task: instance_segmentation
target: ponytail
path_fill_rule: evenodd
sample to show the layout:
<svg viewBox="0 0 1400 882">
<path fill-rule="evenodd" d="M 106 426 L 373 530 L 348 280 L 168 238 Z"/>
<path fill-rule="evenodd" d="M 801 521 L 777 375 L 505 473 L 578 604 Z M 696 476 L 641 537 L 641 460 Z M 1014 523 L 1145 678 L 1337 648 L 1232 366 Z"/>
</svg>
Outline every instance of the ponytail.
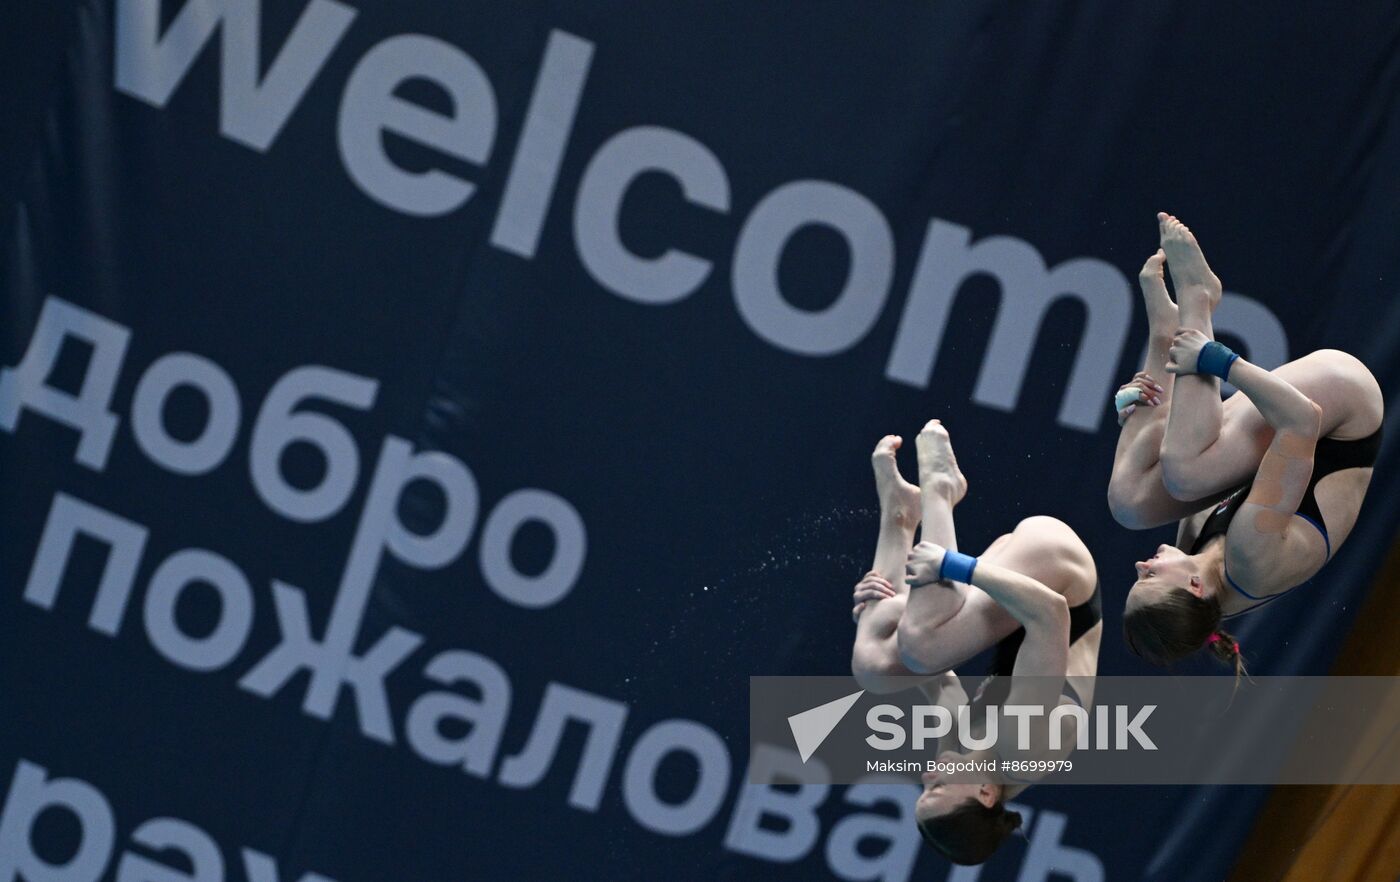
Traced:
<svg viewBox="0 0 1400 882">
<path fill-rule="evenodd" d="M 1206 639 L 1205 648 L 1218 660 L 1234 669 L 1237 687 L 1241 678 L 1247 675 L 1246 669 L 1238 640 L 1232 635 L 1222 629 L 1218 628 Z"/>
<path fill-rule="evenodd" d="M 1157 666 L 1166 667 L 1204 648 L 1216 659 L 1234 669 L 1237 684 L 1247 673 L 1238 640 L 1221 627 L 1223 612 L 1219 600 L 1213 597 L 1199 597 L 1182 588 L 1172 588 L 1152 602 L 1129 607 L 1125 612 L 1123 622 L 1125 641 L 1132 652 Z"/>
</svg>

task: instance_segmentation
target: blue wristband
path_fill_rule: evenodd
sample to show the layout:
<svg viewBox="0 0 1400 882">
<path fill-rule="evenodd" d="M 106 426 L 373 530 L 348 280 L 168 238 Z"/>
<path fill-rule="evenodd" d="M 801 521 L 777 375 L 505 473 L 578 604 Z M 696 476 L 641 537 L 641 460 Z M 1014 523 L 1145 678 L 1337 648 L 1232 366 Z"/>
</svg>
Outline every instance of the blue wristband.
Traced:
<svg viewBox="0 0 1400 882">
<path fill-rule="evenodd" d="M 967 584 L 971 583 L 975 567 L 978 561 L 976 557 L 949 550 L 945 551 L 939 573 L 939 580 L 950 580 Z"/>
<path fill-rule="evenodd" d="M 1196 369 L 1197 373 L 1215 376 L 1223 380 L 1228 380 L 1228 376 L 1231 366 L 1239 356 L 1229 348 L 1216 341 L 1209 341 L 1204 345 L 1199 354 Z"/>
</svg>

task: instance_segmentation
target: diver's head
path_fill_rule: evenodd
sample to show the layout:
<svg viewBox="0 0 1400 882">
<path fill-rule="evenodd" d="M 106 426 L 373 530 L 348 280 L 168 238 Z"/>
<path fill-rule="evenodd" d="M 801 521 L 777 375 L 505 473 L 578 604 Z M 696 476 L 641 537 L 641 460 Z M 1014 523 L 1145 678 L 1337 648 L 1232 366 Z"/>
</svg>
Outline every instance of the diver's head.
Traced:
<svg viewBox="0 0 1400 882">
<path fill-rule="evenodd" d="M 946 774 L 930 770 L 922 776 L 925 787 L 915 806 L 915 818 L 924 840 L 946 858 L 956 864 L 971 865 L 983 863 L 992 855 L 1010 833 L 1022 825 L 1019 813 L 1005 809 L 1002 784 L 989 781 L 949 780 Z M 950 754 L 945 756 L 954 761 L 962 757 Z"/>
<path fill-rule="evenodd" d="M 1220 661 L 1235 669 L 1237 680 L 1245 671 L 1237 639 L 1221 628 L 1222 610 L 1219 594 L 1223 573 L 1223 563 L 1210 560 L 1207 555 L 1189 555 L 1171 545 L 1161 545 L 1152 558 L 1136 563 L 1138 579 L 1130 590 L 1125 606 L 1123 628 L 1126 643 L 1135 654 L 1158 666 L 1167 666 L 1205 647 Z"/>
<path fill-rule="evenodd" d="M 1219 628 L 1222 617 L 1221 605 L 1209 566 L 1200 556 L 1190 555 L 1170 545 L 1161 545 L 1152 557 L 1135 565 L 1138 579 L 1129 591 L 1124 611 L 1124 633 L 1127 644 L 1134 653 L 1159 666 L 1166 666 L 1199 650 Z"/>
</svg>

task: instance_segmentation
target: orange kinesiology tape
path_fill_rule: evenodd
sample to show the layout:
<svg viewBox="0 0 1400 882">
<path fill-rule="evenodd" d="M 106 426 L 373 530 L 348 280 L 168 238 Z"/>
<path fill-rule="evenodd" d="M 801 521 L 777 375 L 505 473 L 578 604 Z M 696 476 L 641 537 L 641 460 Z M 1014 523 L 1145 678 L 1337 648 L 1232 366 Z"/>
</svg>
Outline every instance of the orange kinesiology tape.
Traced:
<svg viewBox="0 0 1400 882">
<path fill-rule="evenodd" d="M 1312 458 L 1316 442 L 1314 438 L 1290 432 L 1281 432 L 1276 436 L 1257 473 L 1248 501 L 1266 509 L 1255 514 L 1254 525 L 1260 533 L 1280 533 L 1286 529 L 1294 513 L 1292 505 L 1283 505 L 1283 498 L 1301 495 L 1311 474 L 1313 465 Z"/>
</svg>

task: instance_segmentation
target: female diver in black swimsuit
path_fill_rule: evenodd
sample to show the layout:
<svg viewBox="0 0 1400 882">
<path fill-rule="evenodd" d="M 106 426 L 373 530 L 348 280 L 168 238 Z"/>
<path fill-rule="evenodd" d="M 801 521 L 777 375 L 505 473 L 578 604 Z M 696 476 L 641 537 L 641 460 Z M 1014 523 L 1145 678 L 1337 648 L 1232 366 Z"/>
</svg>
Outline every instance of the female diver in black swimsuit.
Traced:
<svg viewBox="0 0 1400 882">
<path fill-rule="evenodd" d="M 1107 500 L 1117 522 L 1132 529 L 1149 529 L 1179 519 L 1178 541 L 1136 564 L 1137 576 L 1125 606 L 1124 631 L 1130 649 L 1154 663 L 1164 665 L 1204 648 L 1241 670 L 1238 642 L 1221 628 L 1221 620 L 1260 608 L 1318 573 L 1354 528 L 1380 444 L 1383 402 L 1379 384 L 1360 361 L 1338 350 L 1318 350 L 1269 373 L 1214 342 L 1211 316 L 1222 290 L 1189 229 L 1169 215 L 1160 214 L 1161 249 L 1147 261 L 1139 278 L 1150 318 L 1147 364 L 1115 397 L 1121 428 Z M 1218 383 L 1226 377 L 1241 393 L 1221 402 Z M 1168 296 L 1161 268 L 1169 267 L 1177 303 Z"/>
<path fill-rule="evenodd" d="M 857 631 L 852 660 L 853 673 L 862 686 L 873 692 L 897 691 L 911 686 L 910 674 L 935 674 L 920 685 L 933 703 L 948 707 L 954 719 L 969 699 L 950 667 L 995 644 L 996 654 L 992 674 L 977 691 L 973 705 L 1034 704 L 1050 708 L 1067 704 L 1090 706 L 1102 632 L 1100 594 L 1094 562 L 1083 542 L 1065 523 L 1049 517 L 1029 517 L 991 543 L 978 559 L 959 554 L 952 515 L 968 486 L 955 460 L 947 431 L 935 420 L 928 423 L 917 438 L 920 488 L 901 479 L 894 459 L 901 439 L 888 435 L 878 443 L 872 459 L 881 506 L 880 531 L 873 568 L 856 587 L 854 595 Z M 928 772 L 914 812 L 922 835 L 937 851 L 958 864 L 984 862 L 1019 823 L 1019 814 L 1005 809 L 1005 803 L 1046 773 L 996 773 L 976 782 Z M 1013 753 L 1000 744 L 976 755 L 941 754 L 938 759 L 952 762 L 989 759 L 1041 761 L 1062 758 L 1076 741 L 1074 717 L 1058 719 L 1063 746 L 1056 752 Z M 914 534 L 922 519 L 922 542 L 913 546 Z M 1037 736 L 1038 747 L 1050 742 Z"/>
</svg>

